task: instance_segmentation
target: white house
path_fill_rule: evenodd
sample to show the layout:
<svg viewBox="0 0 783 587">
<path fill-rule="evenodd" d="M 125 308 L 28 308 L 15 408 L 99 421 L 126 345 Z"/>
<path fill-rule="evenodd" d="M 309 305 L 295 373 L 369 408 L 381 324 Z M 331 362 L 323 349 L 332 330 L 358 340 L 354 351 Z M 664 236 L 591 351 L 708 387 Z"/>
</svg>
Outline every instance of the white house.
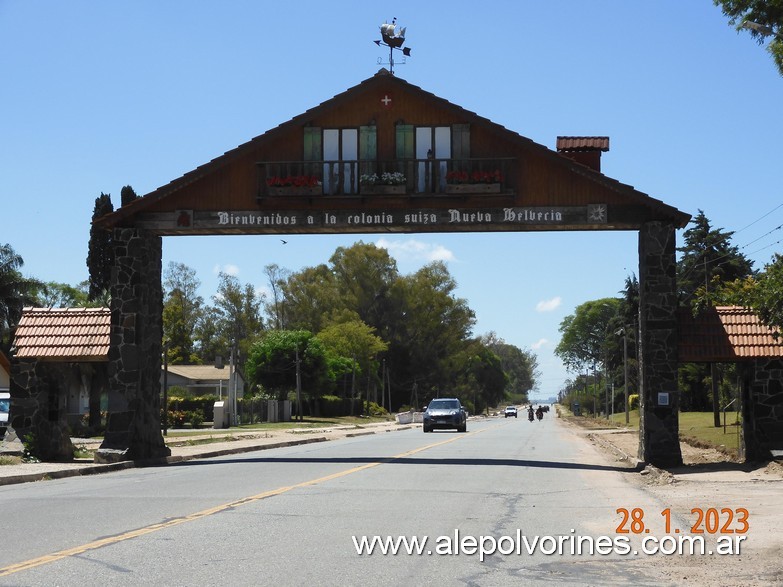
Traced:
<svg viewBox="0 0 783 587">
<path fill-rule="evenodd" d="M 220 398 L 228 398 L 230 369 L 228 365 L 221 368 L 210 365 L 168 365 L 168 371 L 167 384 L 169 389 L 175 386 L 186 388 L 191 395 L 214 395 Z M 235 370 L 237 397 L 242 397 L 245 383 L 239 370 Z M 165 366 L 161 369 L 161 389 L 163 391 Z"/>
</svg>

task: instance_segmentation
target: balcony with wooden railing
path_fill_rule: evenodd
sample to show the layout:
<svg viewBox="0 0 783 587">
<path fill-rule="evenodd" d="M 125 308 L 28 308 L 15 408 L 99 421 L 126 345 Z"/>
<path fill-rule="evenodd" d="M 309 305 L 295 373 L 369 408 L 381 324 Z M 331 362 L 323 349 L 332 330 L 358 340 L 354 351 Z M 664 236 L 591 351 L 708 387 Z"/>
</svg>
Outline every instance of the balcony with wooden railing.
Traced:
<svg viewBox="0 0 783 587">
<path fill-rule="evenodd" d="M 515 158 L 472 158 L 468 159 L 403 159 L 380 161 L 333 160 L 313 161 L 270 161 L 258 163 L 258 198 L 297 196 L 301 197 L 332 196 L 400 195 L 413 196 L 436 196 L 497 194 L 512 195 L 515 191 L 514 180 Z"/>
</svg>

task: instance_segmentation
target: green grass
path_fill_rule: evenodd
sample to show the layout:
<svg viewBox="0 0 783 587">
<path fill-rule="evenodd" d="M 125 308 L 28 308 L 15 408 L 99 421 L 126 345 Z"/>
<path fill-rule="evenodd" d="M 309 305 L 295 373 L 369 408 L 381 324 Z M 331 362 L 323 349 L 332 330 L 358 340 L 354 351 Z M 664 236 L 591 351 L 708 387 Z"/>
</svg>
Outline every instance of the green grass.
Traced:
<svg viewBox="0 0 783 587">
<path fill-rule="evenodd" d="M 726 413 L 726 427 L 724 432 L 723 417 L 721 413 L 721 427 L 715 427 L 713 414 L 709 412 L 687 412 L 680 414 L 679 424 L 680 438 L 685 440 L 694 445 L 715 447 L 731 454 L 737 454 L 739 436 L 741 426 L 737 422 L 737 415 L 734 411 Z"/>
<path fill-rule="evenodd" d="M 712 447 L 731 454 L 737 455 L 740 424 L 737 423 L 737 412 L 726 412 L 726 428 L 724 433 L 723 420 L 723 414 L 721 414 L 721 426 L 716 428 L 714 424 L 713 412 L 679 412 L 679 429 L 680 439 L 699 447 Z M 630 410 L 629 415 L 629 428 L 639 430 L 639 410 Z M 611 421 L 615 426 L 625 427 L 625 413 L 613 415 Z"/>
<path fill-rule="evenodd" d="M 224 436 L 232 431 L 255 431 L 295 429 L 299 428 L 310 429 L 349 425 L 360 427 L 372 423 L 391 422 L 395 420 L 391 416 L 376 417 L 344 416 L 331 418 L 323 417 L 304 417 L 301 422 L 296 420 L 288 422 L 245 424 L 224 429 L 203 428 L 196 432 L 191 430 L 187 431 L 172 428 L 168 429 L 167 437 L 188 437 L 197 434 L 201 436 Z"/>
</svg>

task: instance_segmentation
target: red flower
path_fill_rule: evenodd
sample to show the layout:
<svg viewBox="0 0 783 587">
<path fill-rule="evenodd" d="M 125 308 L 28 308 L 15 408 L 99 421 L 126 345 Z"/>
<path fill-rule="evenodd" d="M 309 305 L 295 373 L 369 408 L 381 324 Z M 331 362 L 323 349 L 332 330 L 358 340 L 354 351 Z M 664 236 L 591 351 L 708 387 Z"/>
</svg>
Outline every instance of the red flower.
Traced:
<svg viewBox="0 0 783 587">
<path fill-rule="evenodd" d="M 319 181 L 317 177 L 314 176 L 301 175 L 297 176 L 290 176 L 282 177 L 274 176 L 267 178 L 266 182 L 269 187 L 311 187 L 319 185 Z"/>
<path fill-rule="evenodd" d="M 496 170 L 492 172 L 476 170 L 469 173 L 465 171 L 454 171 L 447 172 L 446 177 L 447 184 L 458 184 L 469 183 L 473 184 L 484 183 L 502 183 L 502 175 L 500 171 Z"/>
</svg>

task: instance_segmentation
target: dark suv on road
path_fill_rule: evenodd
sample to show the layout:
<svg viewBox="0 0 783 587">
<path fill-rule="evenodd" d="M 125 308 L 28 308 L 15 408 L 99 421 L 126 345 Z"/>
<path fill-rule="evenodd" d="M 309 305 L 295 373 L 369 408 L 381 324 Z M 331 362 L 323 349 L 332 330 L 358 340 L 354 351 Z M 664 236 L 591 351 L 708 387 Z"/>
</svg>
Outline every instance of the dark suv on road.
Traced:
<svg viewBox="0 0 783 587">
<path fill-rule="evenodd" d="M 459 400 L 455 398 L 438 398 L 431 401 L 423 415 L 423 431 L 426 433 L 431 432 L 435 429 L 455 429 L 459 432 L 465 432 L 467 415 Z"/>
</svg>

